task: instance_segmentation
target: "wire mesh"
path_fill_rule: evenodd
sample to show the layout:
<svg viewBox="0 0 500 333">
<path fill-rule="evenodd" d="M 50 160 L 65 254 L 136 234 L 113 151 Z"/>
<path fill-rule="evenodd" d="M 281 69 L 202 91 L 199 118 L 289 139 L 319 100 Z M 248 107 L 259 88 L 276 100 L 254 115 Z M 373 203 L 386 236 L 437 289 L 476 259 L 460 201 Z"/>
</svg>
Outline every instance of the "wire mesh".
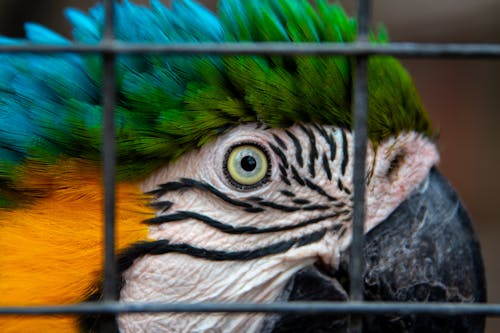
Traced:
<svg viewBox="0 0 500 333">
<path fill-rule="evenodd" d="M 104 66 L 104 132 L 103 162 L 105 234 L 103 302 L 71 305 L 23 306 L 0 306 L 0 315 L 18 314 L 31 315 L 74 314 L 106 314 L 101 327 L 102 332 L 112 332 L 115 315 L 122 313 L 137 313 L 142 312 L 155 313 L 166 312 L 213 313 L 217 312 L 236 313 L 326 313 L 351 315 L 351 332 L 362 332 L 362 314 L 423 314 L 500 316 L 500 304 L 403 303 L 363 302 L 362 278 L 363 266 L 362 258 L 364 213 L 365 205 L 363 192 L 365 185 L 364 166 L 367 138 L 367 58 L 372 55 L 390 55 L 400 57 L 458 58 L 477 59 L 487 58 L 500 59 L 500 44 L 430 44 L 404 43 L 372 44 L 368 42 L 371 0 L 360 0 L 358 14 L 359 36 L 357 41 L 349 44 L 327 43 L 220 43 L 172 44 L 165 45 L 124 43 L 114 40 L 114 19 L 113 0 L 104 0 L 106 15 L 104 38 L 99 45 L 29 45 L 0 45 L 0 53 L 48 53 L 67 52 L 101 54 Z M 335 55 L 347 55 L 356 57 L 356 74 L 354 91 L 355 147 L 353 237 L 351 249 L 351 302 L 280 302 L 263 304 L 219 303 L 200 303 L 192 304 L 118 303 L 115 257 L 115 182 L 116 154 L 114 120 L 115 94 L 115 63 L 117 54 L 170 54 L 185 55 L 200 54 L 223 55 L 308 55 L 316 56 Z"/>
</svg>

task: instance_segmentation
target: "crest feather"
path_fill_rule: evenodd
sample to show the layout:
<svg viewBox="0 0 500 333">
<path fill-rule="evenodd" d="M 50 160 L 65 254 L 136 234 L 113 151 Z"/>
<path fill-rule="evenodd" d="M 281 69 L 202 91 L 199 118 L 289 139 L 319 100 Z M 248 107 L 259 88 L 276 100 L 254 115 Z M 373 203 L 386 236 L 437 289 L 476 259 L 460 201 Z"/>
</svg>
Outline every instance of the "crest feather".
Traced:
<svg viewBox="0 0 500 333">
<path fill-rule="evenodd" d="M 117 87 L 118 95 L 116 112 L 118 157 L 118 177 L 123 180 L 143 176 L 188 151 L 202 146 L 230 128 L 249 122 L 263 122 L 272 127 L 283 127 L 302 122 L 334 125 L 344 128 L 352 128 L 351 95 L 354 61 L 349 57 L 211 56 L 120 55 L 117 62 Z M 12 194 L 16 187 L 16 170 L 30 161 L 50 165 L 66 158 L 79 158 L 98 163 L 101 157 L 102 85 L 102 61 L 98 55 L 63 54 L 0 54 L 0 119 L 3 125 L 0 130 L 0 207 L 18 198 Z M 353 42 L 356 37 L 356 22 L 346 14 L 340 6 L 320 0 L 313 7 L 307 0 L 220 0 L 217 16 L 192 0 L 176 0 L 169 9 L 158 0 L 152 0 L 149 8 L 126 1 L 116 4 L 116 35 L 119 40 L 139 43 L 279 41 L 290 42 Z M 414 130 L 428 135 L 432 134 L 428 118 L 415 91 L 411 78 L 395 59 L 388 57 L 372 57 L 369 63 L 369 137 L 375 143 L 403 131 Z M 103 35 L 104 9 L 98 4 L 87 13 L 70 8 L 65 13 L 73 28 L 73 39 L 80 43 L 98 43 Z M 28 42 L 51 44 L 68 44 L 72 42 L 40 25 L 26 24 L 26 41 L 0 37 L 1 44 L 22 44 Z M 373 42 L 384 42 L 386 38 L 383 30 L 379 35 L 373 34 Z"/>
</svg>

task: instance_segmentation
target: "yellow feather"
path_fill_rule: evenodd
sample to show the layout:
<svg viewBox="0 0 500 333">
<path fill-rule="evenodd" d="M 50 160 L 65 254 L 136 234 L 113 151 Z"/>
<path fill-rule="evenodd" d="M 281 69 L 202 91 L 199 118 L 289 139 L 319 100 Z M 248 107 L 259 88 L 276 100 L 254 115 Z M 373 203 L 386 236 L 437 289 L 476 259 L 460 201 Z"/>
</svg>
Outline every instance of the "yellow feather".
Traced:
<svg viewBox="0 0 500 333">
<path fill-rule="evenodd" d="M 25 178 L 31 188 L 36 183 L 41 190 L 50 190 L 29 206 L 17 209 L 0 211 L 0 305 L 29 305 L 78 303 L 85 300 L 95 289 L 100 280 L 103 254 L 103 197 L 100 170 L 78 160 L 70 160 L 50 169 L 37 172 L 33 166 L 24 174 L 30 176 Z M 136 184 L 124 183 L 118 185 L 116 214 L 117 220 L 117 233 L 116 240 L 118 252 L 133 243 L 147 239 L 147 226 L 140 222 L 155 214 L 147 205 L 148 201 Z M 0 318 L 0 332 L 77 332 L 76 316 L 28 317 L 22 318 L 12 316 Z"/>
</svg>

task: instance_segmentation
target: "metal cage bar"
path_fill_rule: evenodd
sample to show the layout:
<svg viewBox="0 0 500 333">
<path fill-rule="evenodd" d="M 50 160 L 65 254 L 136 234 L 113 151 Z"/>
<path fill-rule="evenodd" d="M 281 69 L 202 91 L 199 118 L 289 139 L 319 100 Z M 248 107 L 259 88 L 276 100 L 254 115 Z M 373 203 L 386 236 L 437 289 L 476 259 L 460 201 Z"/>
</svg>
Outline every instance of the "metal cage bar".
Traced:
<svg viewBox="0 0 500 333">
<path fill-rule="evenodd" d="M 94 303 L 83 303 L 72 305 L 20 306 L 0 307 L 0 315 L 10 315 L 14 314 L 33 315 L 78 314 L 109 314 L 132 313 L 230 313 L 306 313 L 311 314 L 318 313 L 341 314 L 345 315 L 392 314 L 406 315 L 411 314 L 433 314 L 454 316 L 459 315 L 482 315 L 500 317 L 500 304 L 470 303 L 415 303 L 409 302 L 405 303 L 399 302 L 350 302 L 285 302 L 263 303 L 151 303 L 122 303 L 116 302 Z"/>
<path fill-rule="evenodd" d="M 116 86 L 116 74 L 115 76 L 116 54 L 113 52 L 103 52 L 102 57 L 104 70 L 103 71 L 103 107 L 104 111 L 103 124 L 103 155 L 102 159 L 103 167 L 104 203 L 104 258 L 102 296 L 104 302 L 109 302 L 118 301 L 117 272 L 115 254 L 115 223 L 116 157 L 115 124 L 114 116 L 115 112 Z M 104 0 L 105 10 L 105 22 L 103 42 L 108 43 L 114 41 L 114 21 L 115 17 L 113 0 Z M 100 324 L 100 332 L 112 332 L 116 331 L 115 318 L 115 314 L 106 314 Z"/>
<path fill-rule="evenodd" d="M 347 302 L 284 302 L 262 303 L 212 303 L 208 302 L 200 303 L 141 303 L 97 302 L 66 305 L 14 306 L 0 306 L 0 315 L 47 315 L 80 314 L 110 314 L 115 315 L 123 313 L 177 313 L 181 312 L 188 313 L 306 313 L 310 314 L 319 313 L 341 314 L 345 315 L 394 314 L 406 315 L 411 314 L 431 314 L 455 316 L 460 315 L 482 315 L 492 317 L 500 317 L 500 304 L 482 303 L 441 303 L 435 302 L 429 303 L 407 302 L 363 302 L 349 301 Z"/>
<path fill-rule="evenodd" d="M 368 96 L 368 55 L 357 55 L 356 62 L 353 95 L 354 137 L 354 146 L 353 197 L 352 238 L 350 249 L 350 257 L 349 261 L 350 269 L 350 301 L 363 302 L 363 279 L 364 263 L 363 256 L 364 234 L 365 210 L 365 171 L 367 140 Z M 358 41 L 365 42 L 369 41 L 369 28 L 371 12 L 371 0 L 358 0 Z M 350 332 L 357 333 L 362 333 L 363 329 L 362 315 L 350 315 L 349 326 Z"/>
<path fill-rule="evenodd" d="M 411 314 L 474 315 L 500 316 L 500 304 L 401 303 L 362 302 L 362 283 L 361 285 L 364 206 L 364 155 L 366 151 L 367 83 L 367 60 L 369 55 L 387 55 L 417 58 L 423 57 L 434 58 L 500 59 L 500 44 L 448 44 L 390 43 L 382 45 L 369 44 L 367 37 L 371 0 L 360 0 L 358 17 L 360 38 L 356 42 L 348 44 L 328 43 L 217 43 L 171 44 L 167 45 L 126 43 L 114 41 L 114 21 L 113 0 L 103 0 L 106 8 L 106 21 L 103 41 L 97 45 L 43 45 L 39 44 L 7 45 L 0 46 L 0 53 L 51 53 L 64 52 L 101 54 L 104 66 L 104 143 L 103 152 L 105 204 L 105 254 L 103 294 L 104 303 L 85 303 L 73 305 L 19 306 L 0 306 L 0 315 L 22 314 L 28 315 L 75 314 L 103 314 L 108 316 L 100 330 L 107 332 L 111 331 L 108 326 L 117 314 L 145 312 L 153 313 L 166 312 L 213 313 L 217 312 L 236 313 L 274 313 L 283 312 L 332 313 L 353 315 L 352 324 L 355 332 L 361 332 L 361 316 L 368 314 Z M 119 303 L 116 283 L 114 226 L 116 150 L 114 139 L 115 65 L 117 54 L 179 54 L 248 55 L 346 55 L 358 57 L 354 93 L 355 130 L 354 217 L 352 275 L 351 302 L 302 302 L 258 304 L 225 303 L 198 303 L 194 304 L 174 303 L 167 304 L 141 303 Z"/>
<path fill-rule="evenodd" d="M 84 53 L 101 54 L 105 53 L 124 54 L 139 54 L 143 55 L 152 54 L 187 55 L 199 54 L 212 55 L 312 55 L 317 56 L 340 55 L 346 56 L 375 55 L 387 55 L 402 58 L 492 59 L 500 59 L 500 44 L 448 43 L 422 43 L 396 42 L 384 44 L 374 44 L 364 41 L 358 41 L 351 43 L 334 43 L 330 42 L 318 43 L 262 42 L 257 43 L 245 42 L 237 43 L 233 42 L 215 43 L 211 42 L 189 43 L 156 44 L 146 43 L 128 43 L 117 41 L 103 41 L 99 44 L 46 45 L 42 44 L 0 45 L 0 53 Z"/>
</svg>

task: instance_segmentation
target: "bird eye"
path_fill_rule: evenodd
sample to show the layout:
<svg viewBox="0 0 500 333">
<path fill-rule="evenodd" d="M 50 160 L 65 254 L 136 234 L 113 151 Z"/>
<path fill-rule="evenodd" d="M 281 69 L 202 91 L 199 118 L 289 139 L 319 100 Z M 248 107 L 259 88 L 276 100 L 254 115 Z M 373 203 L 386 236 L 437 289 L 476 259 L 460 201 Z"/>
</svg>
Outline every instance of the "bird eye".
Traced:
<svg viewBox="0 0 500 333">
<path fill-rule="evenodd" d="M 243 190 L 255 188 L 263 184 L 268 180 L 270 173 L 270 163 L 267 151 L 262 147 L 253 143 L 243 143 L 230 148 L 226 154 L 224 166 L 224 171 L 226 177 L 232 185 Z"/>
</svg>

